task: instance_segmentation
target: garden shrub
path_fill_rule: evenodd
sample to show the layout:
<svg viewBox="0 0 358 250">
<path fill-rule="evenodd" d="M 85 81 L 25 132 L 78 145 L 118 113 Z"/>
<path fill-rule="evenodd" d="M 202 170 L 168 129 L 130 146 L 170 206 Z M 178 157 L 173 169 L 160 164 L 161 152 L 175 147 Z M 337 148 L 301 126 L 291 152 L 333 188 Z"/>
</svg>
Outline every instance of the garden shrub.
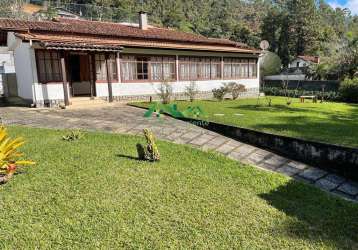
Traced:
<svg viewBox="0 0 358 250">
<path fill-rule="evenodd" d="M 148 129 L 143 129 L 143 132 L 147 143 L 146 147 L 144 147 L 140 144 L 138 143 L 136 146 L 138 155 L 138 159 L 143 160 L 152 161 L 150 162 L 158 161 L 160 160 L 160 156 L 158 148 L 156 144 L 154 134 Z"/>
<path fill-rule="evenodd" d="M 173 96 L 173 91 L 172 84 L 169 82 L 165 80 L 162 82 L 161 82 L 157 93 L 161 100 L 163 104 L 169 104 L 171 100 L 172 94 Z"/>
<path fill-rule="evenodd" d="M 236 82 L 229 82 L 226 86 L 228 90 L 228 92 L 231 92 L 233 100 L 235 100 L 239 97 L 240 93 L 242 93 L 246 91 L 246 90 L 245 86 L 241 84 L 237 84 Z"/>
<path fill-rule="evenodd" d="M 185 87 L 185 95 L 189 97 L 190 102 L 192 102 L 195 100 L 195 96 L 199 93 L 197 85 L 195 81 L 191 81 L 189 85 Z"/>
<path fill-rule="evenodd" d="M 346 78 L 341 84 L 339 90 L 340 93 L 343 101 L 348 102 L 358 103 L 358 77 L 354 77 L 353 79 Z"/>
<path fill-rule="evenodd" d="M 63 140 L 68 141 L 73 141 L 82 139 L 84 136 L 84 132 L 79 129 L 80 130 L 73 130 L 71 131 L 67 134 L 63 136 L 62 137 Z"/>
<path fill-rule="evenodd" d="M 331 91 L 324 92 L 320 91 L 311 91 L 299 89 L 295 90 L 296 89 L 284 89 L 276 87 L 267 87 L 262 89 L 262 91 L 266 94 L 264 95 L 273 96 L 283 96 L 295 98 L 299 98 L 300 96 L 307 95 L 316 95 L 319 100 L 323 99 L 322 98 L 322 96 L 324 100 L 333 101 L 339 101 L 342 99 L 340 94 L 339 92 Z"/>
<path fill-rule="evenodd" d="M 214 98 L 218 100 L 218 101 L 222 101 L 223 100 L 225 95 L 229 92 L 228 88 L 225 86 L 223 86 L 219 88 L 212 89 L 212 91 Z"/>
<path fill-rule="evenodd" d="M 18 159 L 23 155 L 17 149 L 24 144 L 24 140 L 21 138 L 17 138 L 13 139 L 9 138 L 6 128 L 0 126 L 0 184 L 8 182 L 19 168 L 27 165 L 31 165 L 36 164 L 32 161 Z"/>
</svg>

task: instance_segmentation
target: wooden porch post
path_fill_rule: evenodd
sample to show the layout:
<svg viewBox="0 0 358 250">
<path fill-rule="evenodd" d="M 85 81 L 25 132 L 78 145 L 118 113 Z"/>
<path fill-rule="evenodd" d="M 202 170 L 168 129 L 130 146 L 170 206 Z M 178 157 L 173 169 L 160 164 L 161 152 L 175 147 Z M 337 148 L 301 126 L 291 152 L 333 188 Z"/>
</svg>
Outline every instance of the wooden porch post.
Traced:
<svg viewBox="0 0 358 250">
<path fill-rule="evenodd" d="M 221 79 L 224 79 L 224 58 L 222 55 L 221 60 Z"/>
<path fill-rule="evenodd" d="M 118 82 L 121 83 L 121 59 L 120 54 L 118 51 L 116 54 L 116 58 L 117 72 Z"/>
<path fill-rule="evenodd" d="M 110 70 L 109 55 L 107 52 L 105 55 L 106 68 L 108 87 L 108 94 L 109 102 L 113 102 L 113 98 L 112 85 L 110 74 Z"/>
<path fill-rule="evenodd" d="M 176 75 L 176 82 L 179 82 L 179 56 L 177 55 L 176 54 L 175 67 L 176 73 L 175 71 Z"/>
<path fill-rule="evenodd" d="M 68 88 L 67 77 L 66 67 L 65 56 L 65 52 L 61 53 L 61 62 L 62 76 L 63 82 L 64 96 L 64 100 L 65 106 L 69 106 L 70 105 L 69 98 Z"/>
<path fill-rule="evenodd" d="M 93 74 L 90 77 L 90 85 L 91 83 L 90 89 L 91 99 L 93 99 L 95 95 L 96 91 L 95 92 L 96 84 L 96 76 L 95 55 L 92 51 L 89 55 L 90 59 L 89 59 L 91 70 L 89 71 Z"/>
</svg>

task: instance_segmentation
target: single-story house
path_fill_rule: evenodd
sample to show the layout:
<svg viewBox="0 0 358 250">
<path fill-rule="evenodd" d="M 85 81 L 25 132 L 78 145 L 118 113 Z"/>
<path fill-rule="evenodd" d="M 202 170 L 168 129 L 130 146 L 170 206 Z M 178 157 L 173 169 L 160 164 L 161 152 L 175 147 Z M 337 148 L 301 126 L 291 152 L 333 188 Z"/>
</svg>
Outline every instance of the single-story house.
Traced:
<svg viewBox="0 0 358 250">
<path fill-rule="evenodd" d="M 317 56 L 299 55 L 301 56 L 298 56 L 289 63 L 288 67 L 290 68 L 294 68 L 298 69 L 307 67 L 313 64 L 317 64 L 320 62 L 320 58 Z"/>
<path fill-rule="evenodd" d="M 9 50 L 13 51 L 17 81 L 17 90 L 18 96 L 37 107 L 48 106 L 55 106 L 61 104 L 69 105 L 78 97 L 87 97 L 91 99 L 104 99 L 110 102 L 117 100 L 133 100 L 146 99 L 157 94 L 159 85 L 164 81 L 171 82 L 176 99 L 184 96 L 185 87 L 189 85 L 191 81 L 195 81 L 202 96 L 210 95 L 212 89 L 220 87 L 223 82 L 236 82 L 246 86 L 246 95 L 256 95 L 259 90 L 259 77 L 258 62 L 260 51 L 244 44 L 224 39 L 216 39 L 179 31 L 173 29 L 156 27 L 147 24 L 147 13 L 139 12 L 139 24 L 124 24 L 64 18 L 42 21 L 31 21 L 11 19 L 0 19 L 0 37 L 5 37 L 0 42 L 0 46 L 7 46 Z"/>
<path fill-rule="evenodd" d="M 319 56 L 314 56 L 302 55 L 295 58 L 289 63 L 288 68 L 284 69 L 281 73 L 277 75 L 272 75 L 266 76 L 265 75 L 264 80 L 282 81 L 289 80 L 298 81 L 302 81 L 307 80 L 306 73 L 306 68 L 314 64 L 319 64 L 320 60 Z"/>
</svg>

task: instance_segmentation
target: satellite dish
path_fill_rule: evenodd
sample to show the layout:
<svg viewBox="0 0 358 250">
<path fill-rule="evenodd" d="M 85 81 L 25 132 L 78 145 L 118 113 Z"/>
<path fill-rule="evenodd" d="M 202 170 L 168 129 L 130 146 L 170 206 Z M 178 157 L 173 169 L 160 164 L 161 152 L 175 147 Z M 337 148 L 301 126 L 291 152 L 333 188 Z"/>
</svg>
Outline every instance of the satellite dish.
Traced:
<svg viewBox="0 0 358 250">
<path fill-rule="evenodd" d="M 269 47 L 269 42 L 266 40 L 262 40 L 260 43 L 260 48 L 263 50 L 267 50 Z"/>
</svg>

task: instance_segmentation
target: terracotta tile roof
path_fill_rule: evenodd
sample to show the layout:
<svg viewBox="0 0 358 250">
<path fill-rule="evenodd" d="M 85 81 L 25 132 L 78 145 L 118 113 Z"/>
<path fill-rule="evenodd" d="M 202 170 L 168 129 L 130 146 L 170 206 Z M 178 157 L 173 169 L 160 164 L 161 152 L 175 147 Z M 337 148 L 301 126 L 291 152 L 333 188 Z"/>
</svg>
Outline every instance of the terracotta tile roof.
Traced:
<svg viewBox="0 0 358 250">
<path fill-rule="evenodd" d="M 319 63 L 320 59 L 318 56 L 310 56 L 306 55 L 302 55 L 297 57 L 300 58 L 306 61 L 312 62 L 315 63 Z"/>
<path fill-rule="evenodd" d="M 94 48 L 108 48 L 108 50 L 117 50 L 123 47 L 121 46 L 136 47 L 164 48 L 173 49 L 182 49 L 197 50 L 214 51 L 231 52 L 252 53 L 252 50 L 228 46 L 223 46 L 214 44 L 186 43 L 180 43 L 171 41 L 147 39 L 136 39 L 105 37 L 82 35 L 67 35 L 59 34 L 37 33 L 24 33 L 20 32 L 15 35 L 24 40 L 30 40 L 39 41 L 44 47 L 72 48 L 88 48 L 92 46 Z"/>
<path fill-rule="evenodd" d="M 155 43 L 165 45 L 175 44 L 176 46 L 180 44 L 185 47 L 195 49 L 200 46 L 214 49 L 216 47 L 237 52 L 254 52 L 258 53 L 260 51 L 250 47 L 245 44 L 232 41 L 225 39 L 220 39 L 208 38 L 200 35 L 169 29 L 150 26 L 147 30 L 143 30 L 137 27 L 114 23 L 71 19 L 61 18 L 54 21 L 29 21 L 13 19 L 0 19 L 0 30 L 9 30 L 16 31 L 21 33 L 25 32 L 33 35 L 33 39 L 42 37 L 40 35 L 51 36 L 54 40 L 56 36 L 61 42 L 61 37 L 65 37 L 64 40 L 68 38 L 78 39 L 86 41 L 96 39 L 110 41 L 130 40 L 135 44 L 153 44 Z"/>
</svg>

